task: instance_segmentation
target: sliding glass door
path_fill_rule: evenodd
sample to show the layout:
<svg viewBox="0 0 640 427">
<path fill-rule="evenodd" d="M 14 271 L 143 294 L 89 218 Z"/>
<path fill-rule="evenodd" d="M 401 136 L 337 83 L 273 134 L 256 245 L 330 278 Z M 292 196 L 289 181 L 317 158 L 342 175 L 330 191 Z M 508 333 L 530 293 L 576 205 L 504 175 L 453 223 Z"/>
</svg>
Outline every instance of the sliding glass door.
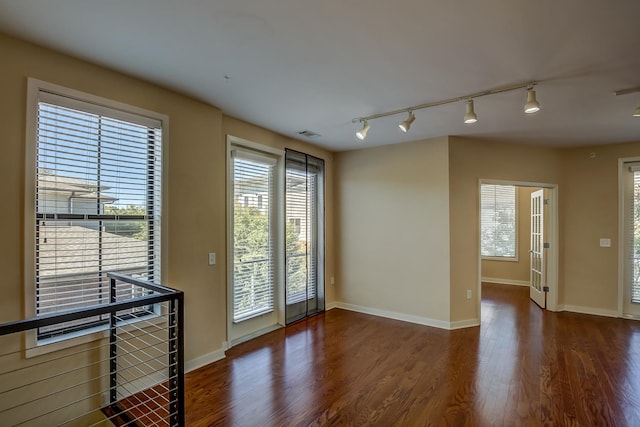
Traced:
<svg viewBox="0 0 640 427">
<path fill-rule="evenodd" d="M 285 320 L 288 324 L 320 311 L 324 311 L 324 161 L 320 159 L 292 150 L 286 150 L 285 161 Z"/>
<path fill-rule="evenodd" d="M 228 335 L 231 346 L 324 310 L 324 163 L 322 159 L 291 150 L 282 151 L 246 141 L 230 139 L 229 144 L 229 260 L 229 324 Z"/>
</svg>

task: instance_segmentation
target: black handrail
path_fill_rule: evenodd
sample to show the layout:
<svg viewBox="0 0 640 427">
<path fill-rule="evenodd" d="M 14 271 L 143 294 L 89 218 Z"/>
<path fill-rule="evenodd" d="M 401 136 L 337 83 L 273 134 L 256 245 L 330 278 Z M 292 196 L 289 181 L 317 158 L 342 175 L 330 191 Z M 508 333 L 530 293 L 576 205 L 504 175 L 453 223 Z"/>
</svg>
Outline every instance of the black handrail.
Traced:
<svg viewBox="0 0 640 427">
<path fill-rule="evenodd" d="M 106 304 L 98 304 L 86 307 L 39 315 L 31 318 L 5 323 L 0 325 L 0 336 L 16 333 L 84 318 L 106 314 L 136 307 L 168 301 L 174 298 L 182 298 L 182 291 L 152 283 L 141 279 L 136 279 L 117 273 L 107 273 L 108 277 L 145 288 L 161 294 L 159 295 L 148 295 L 131 299 L 124 301 Z"/>
<path fill-rule="evenodd" d="M 115 313 L 136 307 L 145 306 L 168 301 L 170 305 L 169 319 L 170 347 L 169 353 L 171 370 L 171 410 L 170 425 L 185 426 L 184 413 L 184 295 L 182 291 L 160 285 L 141 279 L 137 279 L 118 273 L 107 273 L 111 283 L 110 290 L 110 303 L 40 315 L 31 318 L 0 324 L 0 336 L 11 334 L 94 316 L 110 314 L 109 326 L 110 356 L 110 404 L 115 405 L 117 381 L 116 350 L 116 320 Z M 119 302 L 115 302 L 116 280 L 144 288 L 155 293 Z"/>
<path fill-rule="evenodd" d="M 113 278 L 120 281 L 139 286 L 162 294 L 166 294 L 171 293 L 171 294 L 182 293 L 182 291 L 178 290 L 141 279 L 137 279 L 123 274 L 112 272 L 108 272 L 107 275 L 109 278 Z"/>
</svg>

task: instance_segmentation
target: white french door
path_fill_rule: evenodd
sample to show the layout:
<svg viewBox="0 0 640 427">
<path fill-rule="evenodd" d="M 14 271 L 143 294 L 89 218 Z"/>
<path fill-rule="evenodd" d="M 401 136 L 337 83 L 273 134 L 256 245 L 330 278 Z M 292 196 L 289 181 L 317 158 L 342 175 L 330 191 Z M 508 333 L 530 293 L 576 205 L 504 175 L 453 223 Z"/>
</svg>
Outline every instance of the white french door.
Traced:
<svg viewBox="0 0 640 427">
<path fill-rule="evenodd" d="M 623 239 L 624 251 L 623 296 L 622 299 L 622 307 L 623 315 L 629 317 L 640 317 L 640 162 L 633 163 L 625 163 L 623 171 L 623 183 L 624 235 Z"/>
<path fill-rule="evenodd" d="M 530 250 L 530 298 L 538 305 L 542 308 L 546 308 L 544 289 L 546 276 L 545 271 L 544 240 L 544 190 L 540 189 L 531 193 L 531 227 Z"/>
</svg>

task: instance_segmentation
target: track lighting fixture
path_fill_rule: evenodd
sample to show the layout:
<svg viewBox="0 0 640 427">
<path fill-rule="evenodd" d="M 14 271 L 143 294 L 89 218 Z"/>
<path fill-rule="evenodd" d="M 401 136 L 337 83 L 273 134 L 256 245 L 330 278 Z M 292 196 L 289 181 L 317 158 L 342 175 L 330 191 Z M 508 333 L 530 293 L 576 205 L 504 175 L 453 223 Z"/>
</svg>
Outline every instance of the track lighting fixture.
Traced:
<svg viewBox="0 0 640 427">
<path fill-rule="evenodd" d="M 406 120 L 399 124 L 399 129 L 400 127 L 401 131 L 405 133 L 409 131 L 411 125 L 415 120 L 415 116 L 412 111 L 409 111 L 409 116 Z"/>
<path fill-rule="evenodd" d="M 640 87 L 637 87 L 633 88 L 616 91 L 614 93 L 616 96 L 640 92 Z M 638 106 L 634 111 L 632 115 L 634 117 L 640 117 L 640 106 Z"/>
<path fill-rule="evenodd" d="M 363 125 L 362 129 L 357 132 L 356 133 L 356 137 L 361 140 L 363 140 L 366 138 L 368 130 L 369 130 L 370 126 L 367 120 L 363 120 Z"/>
<path fill-rule="evenodd" d="M 540 110 L 540 105 L 537 101 L 535 92 L 533 89 L 537 82 L 532 81 L 483 91 L 459 97 L 432 102 L 382 113 L 374 114 L 367 116 L 363 116 L 352 119 L 352 123 L 363 123 L 363 128 L 355 134 L 360 140 L 364 140 L 369 128 L 368 121 L 375 119 L 404 113 L 408 113 L 409 117 L 398 125 L 403 132 L 408 132 L 411 125 L 416 119 L 412 111 L 463 101 L 466 101 L 466 113 L 464 117 L 464 122 L 468 124 L 477 122 L 477 116 L 474 110 L 473 100 L 479 97 L 522 89 L 527 88 L 527 101 L 524 108 L 526 113 L 533 113 Z M 633 90 L 623 92 L 628 94 L 632 91 L 640 91 L 640 87 Z M 640 107 L 634 114 L 640 113 Z"/>
<path fill-rule="evenodd" d="M 464 122 L 465 124 L 469 124 L 476 123 L 478 119 L 476 114 L 474 111 L 474 106 L 473 99 L 468 99 L 466 102 L 466 112 L 464 116 Z"/>
<path fill-rule="evenodd" d="M 536 98 L 536 93 L 532 86 L 529 86 L 527 92 L 527 99 L 526 103 L 524 107 L 524 112 L 528 114 L 534 113 L 540 111 L 540 105 Z"/>
</svg>

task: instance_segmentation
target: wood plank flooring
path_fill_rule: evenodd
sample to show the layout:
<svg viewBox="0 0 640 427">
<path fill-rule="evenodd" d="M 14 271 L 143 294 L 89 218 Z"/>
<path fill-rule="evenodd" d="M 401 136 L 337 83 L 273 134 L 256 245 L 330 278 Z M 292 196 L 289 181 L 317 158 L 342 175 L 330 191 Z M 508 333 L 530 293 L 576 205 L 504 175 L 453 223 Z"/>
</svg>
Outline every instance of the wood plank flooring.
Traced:
<svg viewBox="0 0 640 427">
<path fill-rule="evenodd" d="M 484 284 L 481 327 L 448 331 L 336 309 L 232 348 L 225 359 L 187 374 L 186 379 L 186 417 L 188 426 L 411 426 L 539 426 L 640 426 L 640 322 L 568 313 L 543 312 L 528 299 L 528 287 Z"/>
</svg>

